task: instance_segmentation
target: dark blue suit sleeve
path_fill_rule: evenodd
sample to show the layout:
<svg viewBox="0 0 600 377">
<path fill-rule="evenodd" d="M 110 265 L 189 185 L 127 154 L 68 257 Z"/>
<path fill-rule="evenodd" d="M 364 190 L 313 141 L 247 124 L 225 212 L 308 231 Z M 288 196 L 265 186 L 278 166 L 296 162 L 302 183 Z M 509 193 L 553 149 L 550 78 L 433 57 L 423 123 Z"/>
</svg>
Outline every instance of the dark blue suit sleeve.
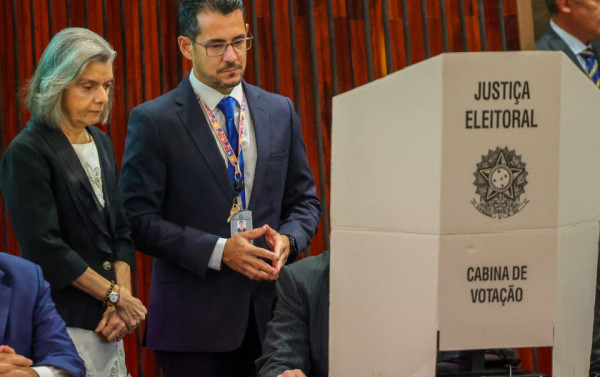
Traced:
<svg viewBox="0 0 600 377">
<path fill-rule="evenodd" d="M 204 276 L 213 249 L 219 237 L 192 227 L 182 226 L 164 219 L 162 211 L 167 185 L 168 163 L 177 164 L 176 160 L 167 163 L 161 136 L 153 118 L 141 108 L 136 108 L 132 112 L 129 120 L 124 158 L 121 176 L 121 189 L 126 213 L 131 225 L 132 237 L 138 250 L 154 257 L 160 258 L 191 271 L 200 276 Z"/>
<path fill-rule="evenodd" d="M 290 111 L 292 130 L 289 161 L 282 206 L 281 223 L 279 229 L 279 233 L 294 236 L 299 251 L 304 250 L 311 242 L 319 223 L 321 210 L 320 202 L 316 195 L 316 189 L 314 179 L 306 155 L 306 151 L 299 119 L 293 108 L 291 101 L 286 98 Z M 291 255 L 289 259 L 294 260 L 297 256 Z"/>
<path fill-rule="evenodd" d="M 67 332 L 64 322 L 57 312 L 50 295 L 50 291 L 48 283 L 43 280 L 41 269 L 36 265 L 39 290 L 35 308 L 33 314 L 33 334 L 32 353 L 31 357 L 35 366 L 54 366 L 59 367 L 71 372 L 78 377 L 85 377 L 85 372 L 84 363 L 78 355 L 74 345 Z"/>
<path fill-rule="evenodd" d="M 276 377 L 287 370 L 300 369 L 309 377 L 311 370 L 311 365 L 309 325 L 308 303 L 304 294 L 299 290 L 291 272 L 288 268 L 283 268 L 280 273 L 277 283 L 277 303 L 273 319 L 268 324 L 267 335 L 263 345 L 263 352 L 261 358 L 256 362 L 260 377 Z"/>
</svg>

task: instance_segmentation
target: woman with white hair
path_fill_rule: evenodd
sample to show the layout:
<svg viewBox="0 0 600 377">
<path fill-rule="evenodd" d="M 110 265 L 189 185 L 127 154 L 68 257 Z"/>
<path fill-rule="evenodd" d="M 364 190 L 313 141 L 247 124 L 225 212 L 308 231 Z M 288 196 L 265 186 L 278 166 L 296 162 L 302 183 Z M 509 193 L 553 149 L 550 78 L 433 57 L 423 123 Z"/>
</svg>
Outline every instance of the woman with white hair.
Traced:
<svg viewBox="0 0 600 377">
<path fill-rule="evenodd" d="M 136 328 L 145 319 L 146 309 L 138 298 L 132 297 L 130 274 L 135 262 L 135 253 L 117 184 L 118 170 L 110 138 L 92 124 L 104 123 L 110 118 L 114 84 L 113 63 L 116 53 L 103 38 L 87 29 L 66 28 L 53 37 L 43 54 L 28 87 L 26 102 L 32 116 L 25 129 L 18 134 L 5 152 L 0 165 L 0 186 L 23 256 L 40 265 L 52 289 L 52 296 L 80 355 L 86 364 L 87 376 L 126 376 L 122 337 Z"/>
</svg>

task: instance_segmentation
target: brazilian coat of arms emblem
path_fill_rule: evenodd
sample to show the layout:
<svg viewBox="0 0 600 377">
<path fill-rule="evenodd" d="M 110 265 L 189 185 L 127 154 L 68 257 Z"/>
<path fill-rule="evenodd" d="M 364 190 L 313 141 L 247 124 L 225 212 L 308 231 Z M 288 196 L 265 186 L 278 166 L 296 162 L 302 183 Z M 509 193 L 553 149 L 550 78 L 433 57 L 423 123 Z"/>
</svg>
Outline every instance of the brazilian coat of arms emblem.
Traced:
<svg viewBox="0 0 600 377">
<path fill-rule="evenodd" d="M 475 179 L 476 192 L 479 196 L 479 202 L 474 197 L 471 202 L 474 207 L 481 213 L 492 218 L 502 219 L 507 218 L 521 211 L 530 201 L 526 198 L 521 198 L 525 192 L 524 187 L 527 183 L 526 177 L 528 173 L 525 169 L 526 164 L 522 160 L 521 156 L 516 154 L 514 150 L 510 151 L 507 147 L 502 148 L 498 147 L 494 150 L 489 150 L 487 155 L 483 155 L 480 163 L 476 164 L 477 168 L 474 173 Z"/>
</svg>

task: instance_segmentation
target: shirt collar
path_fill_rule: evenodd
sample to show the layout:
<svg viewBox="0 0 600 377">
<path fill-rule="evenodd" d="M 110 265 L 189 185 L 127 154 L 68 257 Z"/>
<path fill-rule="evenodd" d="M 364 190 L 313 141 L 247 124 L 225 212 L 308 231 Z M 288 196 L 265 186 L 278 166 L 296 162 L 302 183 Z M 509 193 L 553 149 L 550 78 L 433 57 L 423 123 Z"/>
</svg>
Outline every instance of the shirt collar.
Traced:
<svg viewBox="0 0 600 377">
<path fill-rule="evenodd" d="M 243 97 L 243 90 L 241 82 L 233 88 L 231 92 L 227 95 L 224 95 L 215 89 L 205 84 L 196 78 L 192 70 L 189 75 L 190 82 L 193 89 L 201 99 L 206 106 L 212 111 L 215 111 L 219 103 L 223 98 L 228 96 L 232 97 L 236 100 L 238 104 L 241 104 Z"/>
<path fill-rule="evenodd" d="M 569 33 L 560 27 L 552 20 L 550 20 L 550 26 L 568 46 L 575 55 L 579 55 L 582 52 L 588 48 L 588 46 L 580 40 Z"/>
</svg>

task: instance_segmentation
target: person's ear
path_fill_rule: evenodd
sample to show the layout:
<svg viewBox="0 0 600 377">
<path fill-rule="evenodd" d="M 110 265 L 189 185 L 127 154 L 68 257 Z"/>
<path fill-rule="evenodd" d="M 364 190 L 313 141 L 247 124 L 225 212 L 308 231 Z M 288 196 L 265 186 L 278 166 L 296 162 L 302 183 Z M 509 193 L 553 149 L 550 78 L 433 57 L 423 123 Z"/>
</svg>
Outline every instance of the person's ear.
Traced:
<svg viewBox="0 0 600 377">
<path fill-rule="evenodd" d="M 559 13 L 571 13 L 572 11 L 572 2 L 577 0 L 556 0 L 556 2 L 557 8 Z"/>
<path fill-rule="evenodd" d="M 179 36 L 177 39 L 179 47 L 181 52 L 184 57 L 191 61 L 193 61 L 193 51 L 194 45 L 190 39 L 191 38 L 189 38 L 185 36 Z"/>
</svg>

